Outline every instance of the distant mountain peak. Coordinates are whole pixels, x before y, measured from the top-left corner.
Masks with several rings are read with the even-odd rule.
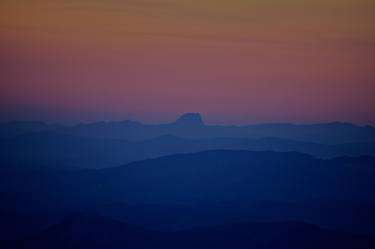
[[[176,124],[189,125],[200,126],[204,126],[204,123],[200,113],[186,113],[182,115],[176,120]]]

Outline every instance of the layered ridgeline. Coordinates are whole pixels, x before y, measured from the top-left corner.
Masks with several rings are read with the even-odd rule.
[[[102,215],[155,229],[184,229],[201,225],[212,225],[251,221],[266,222],[296,220],[342,231],[375,234],[375,220],[373,212],[375,203],[375,159],[370,157],[345,157],[323,160],[299,153],[258,152],[217,150],[188,154],[182,154],[135,162],[124,166],[100,170],[48,171],[43,170],[35,171],[12,170],[2,171],[0,182],[1,199],[5,220],[12,224],[12,213],[20,213],[37,220],[39,230],[49,223],[39,224],[51,212],[52,221],[56,222],[56,217],[61,217],[73,210],[95,211]],[[28,227],[21,224],[28,220],[21,219],[20,228]],[[10,232],[10,227],[6,226],[4,233]]]
[[[205,125],[199,114],[184,114],[172,124],[148,125],[130,121],[120,122],[105,122],[72,126],[49,125],[41,123],[14,122],[0,125],[0,168],[47,168],[51,169],[76,168],[103,168],[116,166],[126,163],[144,159],[180,153],[187,153],[220,149],[288,152],[292,151],[306,153],[322,158],[329,158],[339,156],[352,156],[375,155],[375,129],[371,127],[362,127],[349,124],[339,123],[308,125],[272,124],[245,126],[215,126]]]
[[[375,128],[371,126],[359,126],[352,124],[339,122],[315,124],[290,124],[286,123],[246,125],[242,126],[230,126],[206,125],[203,121],[201,115],[197,113],[186,113],[172,123],[154,125],[131,121],[89,123],[70,126],[66,126],[55,124],[51,125],[43,122],[12,122],[0,124],[0,137],[4,138],[31,132],[51,131],[66,134],[89,137],[134,140],[142,140],[156,138],[161,136],[170,135],[185,138],[211,138],[222,137],[245,138],[254,138],[273,137],[318,143],[328,143],[332,144],[339,143],[375,142]]]
[[[317,124],[313,125],[273,124],[241,126],[220,126],[206,125],[199,114],[184,114],[173,123],[156,125],[143,124],[131,121],[117,122],[103,122],[70,126],[50,125],[40,122],[13,122],[0,124],[0,217],[1,221],[0,246],[6,248],[236,248],[373,248],[375,232],[375,128],[368,126],[360,126],[344,123]]]

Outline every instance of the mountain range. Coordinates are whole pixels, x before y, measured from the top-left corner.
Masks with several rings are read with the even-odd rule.
[[[113,167],[129,162],[179,153],[189,153],[202,151],[223,149],[232,150],[269,151],[288,152],[300,152],[323,158],[329,158],[341,156],[354,156],[375,155],[375,138],[373,128],[339,124],[301,125],[265,125],[238,127],[221,126],[206,126],[199,114],[184,114],[175,123],[162,125],[145,125],[133,122],[88,124],[69,127],[65,127],[57,125],[47,125],[43,123],[11,123],[0,125],[0,134],[4,134],[0,140],[0,168],[43,169],[104,168]],[[303,139],[298,133],[305,134]],[[316,142],[318,141],[329,141],[329,143]],[[307,140],[292,140],[298,138]],[[288,132],[289,128],[293,132]]]
[[[277,123],[246,125],[242,126],[228,125],[206,125],[199,113],[186,113],[177,119],[176,122],[154,125],[131,121],[85,123],[69,126],[54,124],[47,124],[43,122],[10,122],[0,124],[0,138],[4,138],[31,132],[52,131],[64,134],[100,138],[135,140],[142,140],[155,138],[166,135],[171,135],[179,137],[195,139],[204,138],[229,137],[236,138],[253,138],[274,137],[300,141],[305,141],[317,143],[328,143],[332,144],[341,143],[375,142],[375,128],[371,126],[360,126],[348,123],[337,122],[316,124],[299,124]]]
[[[295,249],[300,248],[374,248],[375,228],[375,128],[338,122],[321,124],[265,124],[238,126],[206,125],[199,113],[186,113],[173,122],[165,124],[144,124],[132,121],[87,123],[70,126],[40,122],[10,122],[0,124],[0,244],[1,248],[163,248],[231,248]]]
[[[331,159],[318,159],[306,154],[291,152],[262,152],[218,150],[186,154],[179,154],[129,163],[123,166],[97,170],[2,170],[0,176],[0,200],[3,210],[3,216],[13,217],[8,213],[25,213],[38,218],[33,212],[45,215],[54,210],[60,210],[61,216],[75,210],[90,210],[109,217],[152,228],[172,230],[203,225],[225,224],[229,222],[257,221],[278,221],[294,219],[345,231],[375,234],[374,200],[375,178],[375,158],[367,157],[343,157]],[[120,205],[121,209],[111,208],[114,203],[127,203],[131,206]]]

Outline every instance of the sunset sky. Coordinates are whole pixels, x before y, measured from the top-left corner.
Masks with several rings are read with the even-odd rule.
[[[148,122],[167,122],[184,112],[201,112],[208,123],[235,124],[270,122],[295,122],[302,123],[338,121],[347,121],[362,124],[375,124],[375,0],[100,0],[1,0],[0,8],[0,119],[42,120],[64,122],[133,119]]]

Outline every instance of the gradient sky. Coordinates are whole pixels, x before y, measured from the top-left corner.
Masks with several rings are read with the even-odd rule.
[[[209,123],[300,122],[322,122],[338,120],[364,124],[375,124],[375,0],[116,0],[1,0],[0,5],[0,103],[1,119],[38,119],[70,122],[106,119],[133,119],[155,122],[170,121],[183,112],[201,112]]]

